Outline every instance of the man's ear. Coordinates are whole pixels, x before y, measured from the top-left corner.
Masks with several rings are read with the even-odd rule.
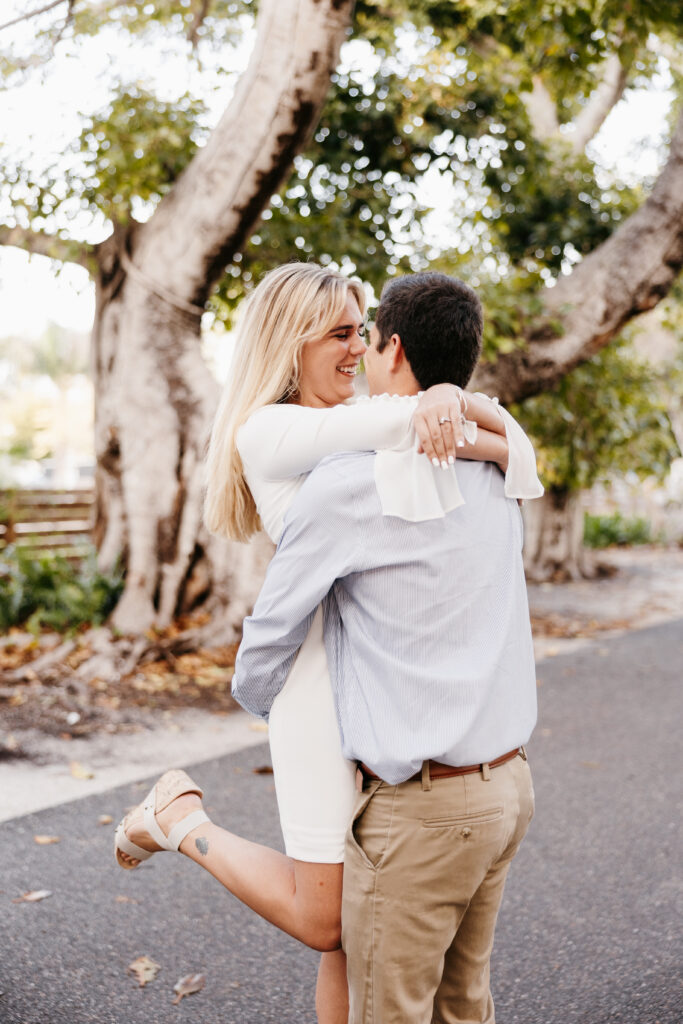
[[[388,343],[390,348],[389,367],[390,372],[395,373],[401,370],[405,361],[405,354],[400,336],[394,333],[390,338]]]

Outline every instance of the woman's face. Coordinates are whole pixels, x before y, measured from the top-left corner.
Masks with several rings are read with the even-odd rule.
[[[349,292],[344,310],[334,326],[324,337],[305,343],[301,355],[301,380],[298,401],[301,405],[317,407],[330,407],[353,397],[354,391],[353,382],[360,362],[366,350],[364,321],[355,297]]]

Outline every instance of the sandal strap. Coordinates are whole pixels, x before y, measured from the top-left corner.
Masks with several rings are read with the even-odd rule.
[[[208,816],[203,810],[198,809],[184,818],[171,829],[167,838],[168,848],[174,851],[178,850],[181,843],[188,833],[206,822],[211,822]]]
[[[155,787],[153,788],[146,799],[143,808],[144,827],[153,840],[164,850],[173,851],[173,847],[169,846],[167,838],[157,823],[155,811],[156,797]]]
[[[168,837],[164,834],[157,821],[156,814],[168,806],[172,800],[185,793],[197,793],[201,799],[202,791],[183,771],[176,770],[161,777],[164,783],[162,789],[163,795],[160,799],[160,805],[157,809],[157,785],[153,786],[143,803],[143,824],[148,834],[162,850],[177,852],[182,841],[189,832],[210,820],[206,813],[201,809],[192,812],[173,827]],[[137,860],[146,860],[153,855],[153,851],[145,850],[130,840],[125,833],[125,818],[116,829],[116,849]]]
[[[131,857],[140,861],[148,859],[152,856],[153,851],[145,850],[132,842],[127,836],[122,822],[117,829],[116,834],[116,844],[119,850]]]

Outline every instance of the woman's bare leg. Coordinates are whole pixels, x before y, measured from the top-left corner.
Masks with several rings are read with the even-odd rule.
[[[347,1024],[349,1008],[346,956],[342,949],[323,953],[320,961],[316,992],[316,1010],[319,1024]]]
[[[205,823],[190,832],[180,845],[180,851],[208,871],[230,892],[262,917],[312,948],[326,952],[339,949],[341,934],[341,898],[343,865],[304,862],[292,859],[281,853],[238,836],[212,823]],[[159,825],[166,836],[175,823],[202,806],[197,794],[184,794],[156,815]],[[135,810],[126,821],[126,832],[132,842],[144,849],[158,848],[144,828],[141,810]]]

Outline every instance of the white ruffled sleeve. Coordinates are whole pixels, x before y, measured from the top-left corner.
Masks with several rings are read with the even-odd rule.
[[[508,446],[508,465],[505,477],[505,495],[510,498],[525,499],[533,499],[543,496],[544,488],[537,474],[536,456],[532,443],[520,425],[508,411],[498,403],[497,397],[492,399],[482,393],[476,393],[478,397],[487,398],[496,404],[504,424]]]
[[[418,455],[415,433],[412,427],[405,438],[392,448],[379,451],[375,460],[375,479],[383,514],[414,522],[441,518],[464,503],[456,472],[457,462],[446,471],[433,467],[423,455]],[[494,400],[485,395],[480,396],[496,403],[505,427],[509,450],[504,489],[507,498],[534,498],[543,495],[543,487],[536,473],[536,457],[531,442],[514,418]],[[476,424],[467,421],[465,432],[468,442],[476,443]]]
[[[398,445],[409,431],[419,396],[396,396],[382,395],[369,398],[364,396],[347,404],[321,409],[291,404],[269,405],[253,413],[237,433],[237,447],[245,467],[264,480],[282,480],[296,477],[311,471],[324,457],[343,451],[373,451]]]

